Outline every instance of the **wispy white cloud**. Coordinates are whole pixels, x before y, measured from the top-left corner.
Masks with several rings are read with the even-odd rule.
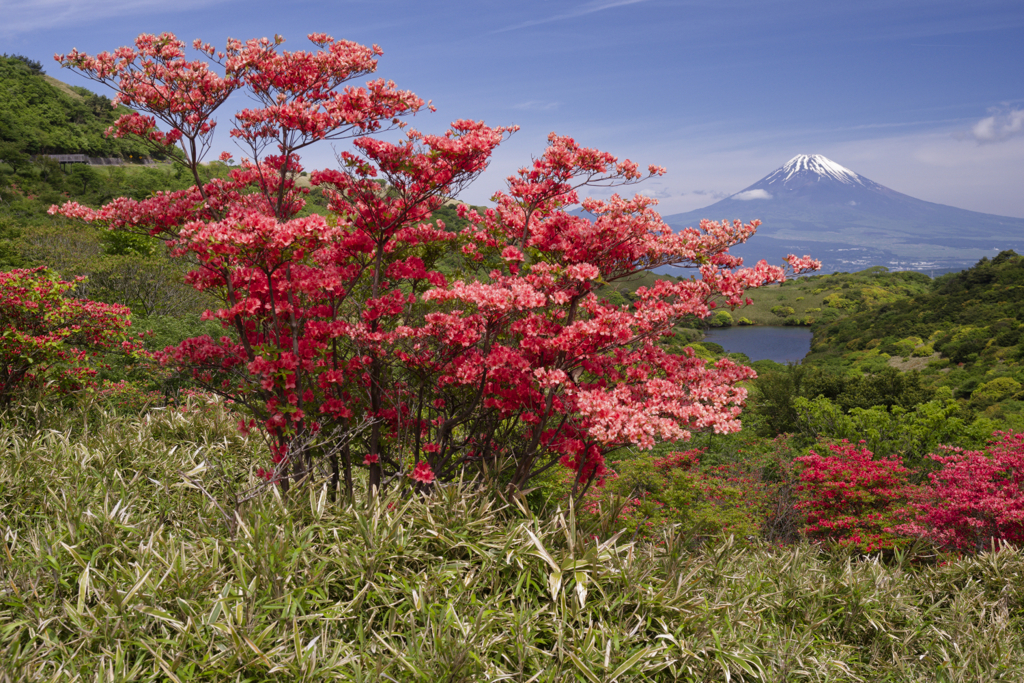
[[[706,201],[716,201],[730,196],[731,193],[705,189],[691,190],[686,190],[676,187],[667,186],[664,181],[660,181],[656,187],[649,187],[638,190],[640,194],[660,200],[674,199],[686,197],[699,197]]]
[[[207,7],[213,4],[219,4],[225,0],[176,0],[173,4],[160,0],[36,0],[4,0],[2,4],[3,21],[0,35],[13,35],[21,32],[66,26],[77,23],[89,23],[96,20],[117,17],[173,13]]]
[[[934,119],[912,120],[897,122],[875,123],[836,127],[830,129],[838,132],[893,128],[902,128],[922,126],[936,126],[964,122],[964,118],[948,118],[944,119]]]
[[[669,188],[663,187],[656,187],[652,188],[644,188],[638,191],[639,194],[658,200],[670,199],[678,194],[678,193]]]
[[[646,2],[648,0],[595,0],[576,7],[566,12],[542,18],[531,20],[492,31],[492,33],[501,33],[553,22],[576,18],[590,14],[614,8]]]
[[[680,193],[683,194],[688,194],[711,198],[716,200],[723,199],[729,196],[729,193],[719,191],[702,189],[700,190],[694,190],[688,193]]]
[[[982,119],[975,124],[967,136],[960,135],[961,138],[969,137],[981,144],[1003,142],[1013,137],[1024,134],[1024,109],[1005,109],[1001,110],[990,110],[992,115]]]
[[[560,102],[553,101],[530,100],[513,105],[511,108],[517,110],[524,110],[543,111],[556,109],[560,106]]]
[[[762,199],[772,199],[772,195],[768,192],[762,189],[755,189],[739,193],[732,196],[732,199],[738,199],[736,200],[746,201]]]

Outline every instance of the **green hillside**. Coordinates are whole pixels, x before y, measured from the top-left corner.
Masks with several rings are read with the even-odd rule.
[[[51,205],[71,199],[95,207],[121,195],[141,199],[158,190],[185,188],[191,181],[170,164],[144,165],[137,162],[160,155],[140,141],[107,137],[105,133],[118,117],[131,111],[124,107],[113,108],[109,99],[80,87],[70,86],[45,74],[40,64],[22,57],[2,56],[0,60],[0,267],[33,263],[37,260],[30,255],[15,256],[3,243],[27,227],[56,225],[46,212]],[[86,156],[122,159],[125,165],[98,167],[74,163],[63,168],[48,154],[81,154]]]
[[[747,296],[753,301],[752,305],[741,307],[731,314],[736,321],[744,319],[758,325],[813,325],[833,321],[860,311],[872,310],[877,306],[920,294],[928,290],[930,279],[924,274],[912,271],[890,272],[884,267],[879,266],[855,273],[840,272],[793,279],[781,284],[750,291]]]
[[[1024,257],[1007,250],[992,259],[984,259],[971,269],[937,278],[928,290],[912,297],[901,298],[816,328],[809,363],[856,366],[866,370],[887,365],[904,370],[920,370],[923,381],[936,388],[947,387],[955,398],[968,401],[971,406],[996,419],[1013,417],[1015,423],[1020,421],[1024,407]]]
[[[105,137],[104,132],[120,116],[131,111],[123,107],[113,108],[109,99],[79,87],[69,86],[37,70],[38,65],[22,58],[5,56],[0,58],[0,159],[13,166],[26,163],[25,155],[48,154],[82,154],[99,157],[139,158],[149,156],[150,151],[142,142]]]
[[[913,296],[887,301],[867,312],[859,312],[842,321],[820,328],[815,337],[816,352],[841,347],[855,351],[877,347],[883,353],[902,356],[910,348],[920,357],[925,349],[937,351],[955,363],[970,364],[988,359],[1013,360],[1024,350],[1017,344],[1021,340],[1022,306],[1024,302],[1024,258],[1011,251],[1006,251],[991,259],[983,259],[971,269],[938,277],[928,289]]]

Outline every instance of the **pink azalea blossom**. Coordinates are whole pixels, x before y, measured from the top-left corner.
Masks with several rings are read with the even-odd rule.
[[[413,480],[423,484],[427,484],[432,483],[435,479],[435,475],[430,466],[426,461],[422,461],[417,463],[410,477]]]

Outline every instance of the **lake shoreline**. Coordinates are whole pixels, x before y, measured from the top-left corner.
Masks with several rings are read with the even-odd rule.
[[[728,353],[744,353],[751,361],[770,360],[783,364],[792,363],[800,363],[810,350],[813,333],[809,326],[801,326],[743,325],[708,329],[702,341],[720,344]]]

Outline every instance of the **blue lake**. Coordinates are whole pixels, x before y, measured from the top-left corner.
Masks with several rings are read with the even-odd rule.
[[[726,351],[746,354],[752,361],[766,359],[785,364],[790,362],[799,363],[810,350],[812,335],[811,329],[804,327],[736,326],[725,328],[713,328],[707,332],[704,341],[720,344]]]

